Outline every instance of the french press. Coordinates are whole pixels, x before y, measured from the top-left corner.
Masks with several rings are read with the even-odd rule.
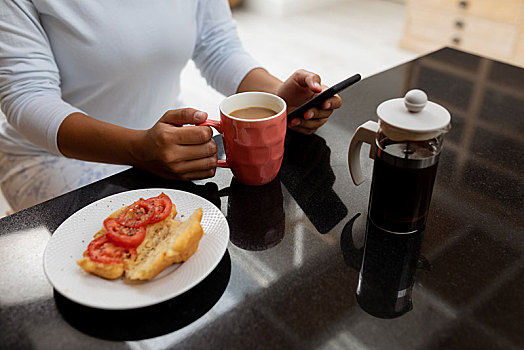
[[[443,107],[428,100],[426,93],[421,90],[416,89],[408,92],[404,98],[397,98],[383,102],[377,107],[378,122],[368,121],[358,127],[351,140],[348,155],[349,170],[354,183],[359,186],[364,180],[360,163],[361,146],[364,142],[370,145],[370,158],[374,158],[374,163],[368,213],[368,218],[374,226],[392,233],[410,233],[423,228],[425,224],[429,207],[444,135],[450,130],[450,113]]]

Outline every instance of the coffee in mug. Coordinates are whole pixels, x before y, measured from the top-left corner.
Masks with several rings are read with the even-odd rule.
[[[249,108],[244,108],[236,110],[228,114],[234,117],[242,119],[264,119],[272,116],[278,113],[273,110],[268,108],[262,107],[247,107]]]

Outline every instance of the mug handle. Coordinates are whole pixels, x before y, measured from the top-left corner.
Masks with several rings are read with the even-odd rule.
[[[215,128],[221,135],[222,133],[222,126],[220,121],[213,120],[209,119],[208,119],[202,123],[198,124],[195,125],[198,126],[209,126]],[[228,168],[230,167],[227,159],[225,160],[218,160],[217,162],[217,166],[220,167],[224,168]]]
[[[373,159],[375,158],[376,150],[376,145],[375,140],[379,127],[378,123],[371,121],[367,121],[367,122],[358,127],[351,140],[348,155],[348,162],[350,174],[355,185],[360,185],[365,179],[362,173],[360,161],[360,156],[362,143],[364,142],[370,145],[370,150],[369,157]]]

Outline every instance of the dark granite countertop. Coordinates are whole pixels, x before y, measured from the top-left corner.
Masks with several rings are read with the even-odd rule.
[[[524,69],[446,48],[368,78],[342,92],[344,105],[316,135],[306,136],[288,132],[285,157],[278,179],[263,187],[247,187],[236,182],[227,169],[218,169],[215,178],[189,183],[169,181],[132,169],[12,215],[0,220],[0,349],[122,349],[290,349],[524,349],[524,298],[520,295],[524,287],[523,144],[524,126]],[[172,188],[192,192],[214,203],[227,217],[231,232],[229,247],[217,268],[196,287],[173,299],[154,306],[135,310],[111,311],[88,308],[72,302],[53,291],[44,274],[42,260],[47,241],[59,225],[72,214],[92,202],[118,192],[149,187]],[[426,229],[422,234],[386,241],[375,260],[385,262],[370,278],[388,282],[381,289],[384,300],[361,306],[355,294],[359,282],[370,182],[355,187],[349,177],[347,154],[350,139],[357,126],[368,120],[376,120],[376,106],[387,99],[401,97],[412,88],[424,89],[431,100],[444,106],[452,113],[452,130],[445,138]],[[396,276],[414,287],[395,315],[385,307],[400,296],[385,289],[394,286]],[[370,178],[373,162],[362,156],[363,173]]]

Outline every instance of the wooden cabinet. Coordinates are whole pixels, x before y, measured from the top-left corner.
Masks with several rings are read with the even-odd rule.
[[[449,46],[524,67],[524,0],[407,0],[406,5],[406,16],[405,31],[400,43],[401,47],[419,52],[424,52],[440,46]]]

